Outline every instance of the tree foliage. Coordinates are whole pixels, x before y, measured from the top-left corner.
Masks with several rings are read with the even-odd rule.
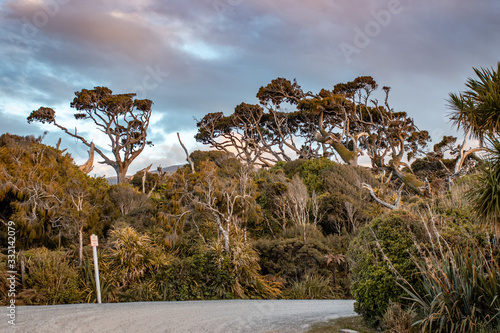
[[[221,112],[208,114],[197,123],[198,128],[197,141],[210,145],[216,149],[235,153],[236,157],[248,164],[271,166],[280,161],[290,161],[297,157],[304,159],[315,159],[320,157],[337,158],[349,165],[357,166],[359,156],[366,154],[370,159],[373,167],[387,170],[393,173],[411,189],[418,193],[420,184],[413,181],[407,181],[408,177],[403,170],[406,165],[404,158],[410,160],[419,154],[430,139],[428,132],[419,129],[405,112],[393,110],[388,103],[390,88],[386,86],[382,89],[385,95],[383,105],[372,95],[379,88],[373,77],[363,76],[352,81],[335,85],[332,90],[323,89],[318,93],[304,92],[297,82],[279,78],[260,88],[257,95],[261,105],[239,104],[231,115],[226,116]],[[286,111],[289,106],[293,111]]]
[[[78,111],[73,116],[78,120],[92,120],[96,127],[109,138],[113,159],[106,156],[104,148],[94,147],[95,151],[104,159],[103,163],[113,167],[117,174],[118,183],[125,182],[127,170],[131,163],[143,150],[146,146],[153,144],[146,139],[152,108],[152,101],[146,99],[142,100],[134,99],[135,93],[124,94],[115,94],[107,87],[96,87],[92,90],[84,89],[75,93],[75,97],[70,105]],[[77,133],[77,129],[73,133],[56,121],[56,113],[52,108],[41,107],[37,110],[33,111],[27,119],[29,124],[34,121],[52,124],[59,128],[69,135],[79,140],[90,148],[93,140],[87,139]]]

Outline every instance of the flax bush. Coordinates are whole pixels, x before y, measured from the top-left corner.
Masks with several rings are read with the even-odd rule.
[[[423,332],[458,332],[462,333],[478,331],[496,327],[500,324],[500,268],[498,258],[494,257],[491,249],[482,254],[481,249],[468,247],[460,249],[449,249],[444,252],[429,252],[420,257],[415,257],[414,261],[417,266],[423,287],[423,292],[416,291],[410,284],[402,285],[422,318],[414,323],[419,326]]]

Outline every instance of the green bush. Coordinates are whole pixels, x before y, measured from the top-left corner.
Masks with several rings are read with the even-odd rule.
[[[348,260],[351,272],[351,291],[356,301],[355,310],[366,318],[371,324],[377,324],[385,312],[390,301],[399,303],[404,302],[402,298],[403,290],[398,284],[393,269],[418,289],[418,282],[416,276],[417,268],[410,255],[416,251],[412,237],[423,239],[422,227],[419,221],[411,214],[403,211],[393,211],[384,217],[375,219],[361,230],[359,235],[351,242],[348,253]],[[393,263],[391,268],[387,261]]]
[[[358,183],[365,182],[374,186],[378,183],[372,176],[369,169],[361,167],[354,167],[334,162],[324,158],[309,160],[294,160],[296,161],[277,163],[271,170],[282,170],[287,177],[292,179],[295,174],[299,174],[311,193],[314,189],[319,194],[327,191],[332,193],[339,192],[342,194],[354,194],[359,195],[361,191]]]
[[[81,292],[79,284],[78,270],[74,267],[66,252],[59,250],[51,251],[45,248],[38,248],[26,252],[26,267],[28,272],[26,282],[27,288],[35,290],[35,292],[31,299],[26,300],[26,303],[31,304],[47,305],[52,304],[64,304],[81,302]]]
[[[221,258],[214,251],[207,251],[182,259],[176,258],[167,266],[165,270],[156,274],[155,280],[158,285],[158,299],[153,300],[174,300],[178,301],[185,300],[201,300],[224,299],[231,299],[235,297],[231,290],[234,285],[234,275],[231,274],[231,261],[229,257]]]
[[[116,270],[112,259],[106,251],[98,251],[98,261],[100,278],[101,298],[103,303],[109,303],[118,302],[120,299],[120,277]],[[80,283],[82,290],[84,302],[91,303],[97,302],[97,297],[95,283],[95,279],[93,255],[92,251],[90,247],[86,247],[84,250],[84,257],[83,264],[80,270]]]
[[[327,267],[326,262],[326,255],[331,252],[323,240],[317,238],[313,233],[309,233],[310,237],[306,243],[299,237],[272,240],[264,239],[257,241],[256,248],[260,255],[260,264],[263,275],[270,275],[280,279],[286,289],[295,281],[300,281],[307,276],[322,276],[331,277],[332,273]],[[286,233],[291,233],[291,230]]]
[[[125,288],[135,283],[140,282],[143,277],[151,275],[155,271],[160,269],[168,263],[168,258],[161,248],[154,243],[148,235],[139,233],[132,227],[126,227],[124,228],[118,228],[110,231],[110,235],[108,247],[109,259],[112,262],[110,266],[121,285]]]

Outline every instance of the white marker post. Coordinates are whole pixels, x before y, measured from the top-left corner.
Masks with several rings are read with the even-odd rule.
[[[98,263],[97,252],[98,240],[98,236],[94,234],[93,233],[90,237],[91,242],[91,246],[93,250],[94,268],[95,272],[96,288],[97,300],[100,305],[101,302],[101,296],[100,285],[99,272]]]

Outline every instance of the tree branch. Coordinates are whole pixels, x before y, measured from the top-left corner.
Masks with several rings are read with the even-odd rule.
[[[369,184],[363,183],[362,182],[362,187],[368,189],[369,192],[371,196],[374,200],[382,205],[387,208],[394,210],[399,208],[400,201],[403,187],[404,187],[404,183],[403,182],[398,191],[397,190],[398,196],[394,204],[393,205],[386,202],[377,197],[372,188]]]
[[[191,167],[191,170],[193,174],[195,173],[195,169],[194,164],[189,154],[187,149],[183,143],[182,143],[179,132],[177,132],[177,136],[180,144],[183,149],[184,150],[187,157],[187,159],[186,159],[189,163]]]

